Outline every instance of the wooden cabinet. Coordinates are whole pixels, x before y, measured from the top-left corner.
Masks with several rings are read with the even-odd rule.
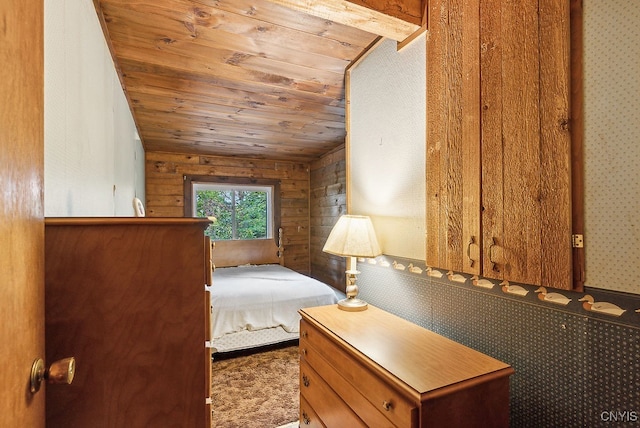
[[[571,165],[569,49],[569,1],[465,1],[459,10],[450,10],[450,2],[430,1],[430,34],[427,51],[427,265],[493,278],[566,289],[572,288],[572,248]]]
[[[476,426],[507,427],[509,423],[509,377],[514,370],[508,365],[372,306],[361,312],[340,311],[335,305],[301,309],[300,344],[300,425],[323,427],[458,427],[472,427]]]
[[[208,306],[204,283],[210,279],[209,245],[202,234],[209,221],[194,219],[108,218],[71,218],[67,219],[45,219],[45,241],[46,361],[50,362],[68,356],[75,356],[77,365],[75,379],[70,386],[50,385],[46,387],[47,427],[122,427],[126,426],[209,427],[211,414],[207,401],[210,394],[210,350],[205,348]]]

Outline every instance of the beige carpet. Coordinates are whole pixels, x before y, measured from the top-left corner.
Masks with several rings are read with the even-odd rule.
[[[299,398],[299,359],[297,346],[289,346],[285,348],[271,350],[249,355],[219,360],[214,359],[212,366],[212,400],[213,406],[212,427],[227,428],[241,427],[246,428],[275,428],[298,420]]]

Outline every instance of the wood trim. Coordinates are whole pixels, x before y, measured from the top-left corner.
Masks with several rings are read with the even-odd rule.
[[[377,45],[383,42],[385,38],[381,37],[378,37],[371,43],[357,56],[353,59],[345,69],[345,74],[349,73],[351,69],[357,65],[373,51]]]
[[[424,397],[428,399],[437,399],[445,396],[454,394],[479,385],[488,383],[496,380],[500,380],[506,377],[513,375],[515,371],[512,367],[509,367],[494,371],[483,376],[468,380],[464,383],[453,384],[426,394]]]
[[[423,34],[428,32],[429,26],[429,12],[428,7],[429,3],[428,0],[423,0],[422,5],[422,11],[423,11],[421,27],[408,37],[397,44],[397,51],[400,51],[409,45]]]
[[[107,226],[112,225],[175,225],[201,223],[204,229],[212,222],[208,219],[204,218],[179,218],[160,217],[152,218],[146,217],[142,218],[136,217],[49,217],[45,219],[45,226],[49,227],[56,226],[78,226],[101,225]]]
[[[572,215],[572,234],[584,234],[584,98],[583,59],[584,55],[583,24],[583,0],[571,0],[570,9],[570,72],[571,86],[570,109],[571,153],[572,162],[571,167]],[[573,290],[583,292],[585,278],[585,248],[573,248]]]
[[[274,3],[318,17],[342,24],[398,41],[402,41],[419,29],[423,19],[422,2],[400,2],[376,1],[325,0],[318,2],[310,2],[306,0],[268,0]]]
[[[406,39],[402,41],[397,43],[397,50],[398,52],[410,45],[422,35],[428,31],[428,30],[425,24],[423,26]]]

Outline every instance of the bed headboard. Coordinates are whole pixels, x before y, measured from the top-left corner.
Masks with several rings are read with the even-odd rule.
[[[270,239],[242,240],[218,241],[211,241],[211,255],[213,268],[218,267],[222,267],[237,266],[247,264],[277,264],[284,265],[284,252],[282,236],[282,228],[278,229],[278,240]]]

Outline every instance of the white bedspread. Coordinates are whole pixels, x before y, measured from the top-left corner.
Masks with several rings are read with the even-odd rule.
[[[213,284],[210,288],[212,309],[211,320],[212,339],[216,339],[226,334],[246,330],[256,330],[280,326],[288,332],[298,332],[300,316],[297,311],[301,308],[332,304],[337,302],[336,295],[328,285],[279,265],[252,265],[239,267],[217,268],[213,275]]]

